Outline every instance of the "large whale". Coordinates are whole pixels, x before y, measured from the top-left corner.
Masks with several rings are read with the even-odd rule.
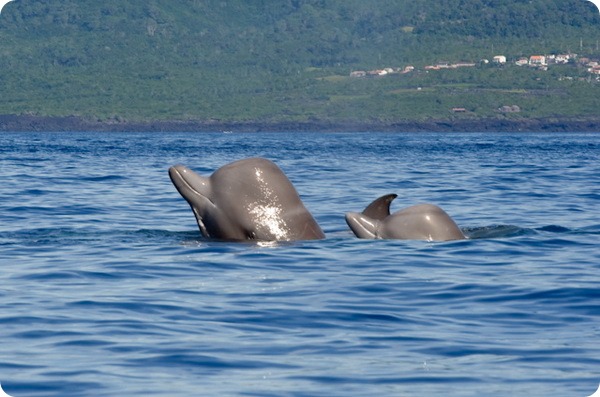
[[[405,208],[390,215],[390,204],[398,196],[394,194],[389,194],[381,197],[372,202],[362,213],[350,212],[345,215],[346,222],[357,237],[365,239],[406,239],[438,241],[465,239],[466,237],[451,217],[439,207],[431,204],[421,204]]]
[[[267,159],[259,158],[249,158],[228,164],[218,169],[209,177],[204,177],[181,165],[170,167],[169,172],[170,178],[178,191],[189,204],[197,220],[202,235],[208,238],[226,240],[247,240],[282,241],[321,239],[325,237],[323,232],[311,214],[305,207],[293,185],[277,165]]]

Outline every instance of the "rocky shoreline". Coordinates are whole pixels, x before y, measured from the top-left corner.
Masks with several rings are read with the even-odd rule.
[[[417,121],[403,120],[387,123],[378,121],[352,122],[319,121],[303,122],[222,122],[217,120],[201,121],[167,121],[163,120],[149,121],[134,121],[112,120],[108,121],[92,120],[75,116],[61,117],[52,117],[21,115],[0,115],[0,132],[76,132],[80,131],[103,132],[281,132],[300,131],[323,132],[363,132],[367,131],[390,132],[600,132],[600,118],[577,119],[563,118],[533,119],[469,119]]]

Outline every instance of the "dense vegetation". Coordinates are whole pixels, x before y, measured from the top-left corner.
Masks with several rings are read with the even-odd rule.
[[[459,117],[599,117],[600,85],[587,77],[584,70],[567,64],[544,72],[508,65],[502,69],[492,66],[364,79],[348,78],[351,70],[412,65],[419,67],[438,61],[478,60],[502,53],[511,58],[536,53],[561,53],[570,51],[599,59],[600,15],[592,3],[582,0],[381,0],[374,2],[359,0],[79,0],[16,0],[5,6],[0,17],[0,114],[63,116],[71,115],[100,120],[215,120],[274,122],[286,121],[369,121],[390,122],[401,120],[449,119]],[[498,115],[497,107],[518,104],[523,111],[515,115]],[[457,105],[470,111],[459,116],[448,111]],[[575,79],[559,81],[562,75]]]

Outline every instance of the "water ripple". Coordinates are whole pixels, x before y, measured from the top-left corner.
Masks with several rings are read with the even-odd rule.
[[[599,251],[600,143],[594,134],[109,134],[32,134],[0,135],[0,173],[4,180],[0,195],[0,319],[0,382],[9,396],[217,395],[280,396],[419,395],[504,395],[585,396],[597,389],[600,351],[596,343],[600,334]],[[267,156],[282,167],[327,234],[325,241],[238,244],[202,239],[189,207],[170,184],[166,171],[171,164],[184,163],[205,174],[230,161],[249,156]],[[446,242],[356,240],[345,224],[343,213],[360,210],[377,196],[397,192],[393,210],[424,201],[441,205],[463,229],[469,240]]]

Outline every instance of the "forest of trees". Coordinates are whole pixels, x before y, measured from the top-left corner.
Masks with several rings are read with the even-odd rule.
[[[501,52],[510,55],[563,51],[575,51],[591,57],[600,57],[597,45],[600,34],[600,15],[592,3],[582,0],[424,0],[416,1],[382,0],[375,2],[360,0],[103,0],[21,0],[7,3],[0,17],[0,114],[73,115],[84,117],[136,119],[199,119],[254,120],[363,118],[388,119],[412,116],[433,117],[432,109],[443,109],[435,103],[450,104],[458,89],[437,91],[439,97],[410,102],[420,104],[422,112],[403,111],[401,100],[397,106],[388,106],[389,92],[417,85],[439,83],[426,76],[404,81],[366,83],[342,81],[334,76],[347,76],[350,70],[435,62],[439,60],[474,60]],[[463,78],[479,86],[485,86],[486,74],[479,71]],[[525,78],[526,83],[538,88],[538,77]],[[566,87],[563,92],[581,92],[588,98],[587,88],[577,90]]]

